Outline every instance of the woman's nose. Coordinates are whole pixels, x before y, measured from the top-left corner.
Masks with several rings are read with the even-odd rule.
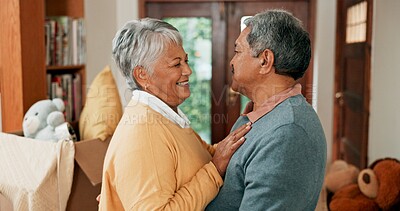
[[[189,65],[185,65],[187,66],[183,69],[182,74],[182,75],[186,75],[190,76],[192,73],[192,71]]]

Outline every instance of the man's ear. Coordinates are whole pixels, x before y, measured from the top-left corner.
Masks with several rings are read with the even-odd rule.
[[[270,72],[273,68],[274,60],[274,56],[273,52],[269,49],[265,49],[259,56],[260,62],[261,67],[259,73],[261,74],[265,74]]]
[[[147,72],[142,66],[136,66],[133,71],[132,73],[134,78],[138,84],[142,87],[146,87],[147,85],[149,76]]]

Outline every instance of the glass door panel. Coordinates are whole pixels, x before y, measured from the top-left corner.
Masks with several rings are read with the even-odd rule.
[[[189,80],[190,85],[191,95],[184,103],[179,106],[182,111],[186,114],[191,122],[192,127],[206,142],[211,143],[211,99],[212,59],[212,42],[211,38],[212,26],[212,19],[201,17],[180,17],[178,18],[163,18],[163,20],[171,24],[177,28],[183,37],[183,46],[187,54],[188,54],[189,64],[193,72]]]

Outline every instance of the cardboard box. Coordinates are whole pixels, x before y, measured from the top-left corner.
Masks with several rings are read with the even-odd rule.
[[[111,137],[102,142],[100,139],[86,140],[80,141],[75,143],[75,161],[73,183],[71,189],[71,193],[68,200],[67,209],[72,211],[81,210],[89,211],[92,210],[98,210],[98,203],[95,198],[100,194],[102,177],[102,171],[103,167],[104,159]]]
[[[72,211],[81,210],[89,211],[94,210],[98,210],[98,203],[96,199],[101,190],[102,170],[105,156],[111,137],[102,142],[100,139],[84,140],[75,142],[75,161],[73,181],[71,189],[71,193],[68,200],[67,209]],[[12,203],[0,194],[0,211],[12,211]],[[22,135],[22,132],[16,132],[15,135]]]

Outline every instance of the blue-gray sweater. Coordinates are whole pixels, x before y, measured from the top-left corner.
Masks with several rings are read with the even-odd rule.
[[[306,101],[302,95],[296,95],[285,100],[271,111],[252,124],[252,128],[246,136],[246,141],[237,151],[230,160],[225,177],[224,184],[216,198],[210,203],[206,209],[219,211],[228,210],[242,210],[247,211],[264,210],[295,211],[300,210],[311,211],[315,210],[324,177],[326,161],[326,142],[324,133],[318,117],[314,110]],[[249,121],[246,116],[240,116],[232,130]]]

